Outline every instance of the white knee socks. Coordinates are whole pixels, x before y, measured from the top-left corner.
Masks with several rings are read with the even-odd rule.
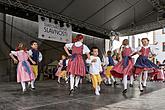
[[[144,71],[143,84],[145,86],[146,86],[148,75],[148,71]]]
[[[127,89],[127,75],[124,75],[123,80],[124,90]]]
[[[108,84],[111,84],[111,79],[109,78],[107,78]]]
[[[130,77],[130,84],[133,84],[134,78],[132,74]]]
[[[77,88],[80,80],[80,76],[76,76],[75,83],[75,85]]]
[[[70,90],[73,90],[74,88],[74,75],[71,74],[70,77]]]
[[[26,91],[26,83],[25,82],[21,82],[22,90],[25,91]]]
[[[143,90],[142,83],[141,85],[142,81],[142,72],[139,77],[139,86],[140,90]]]
[[[31,83],[31,88],[35,88],[34,85],[35,80],[32,80]]]

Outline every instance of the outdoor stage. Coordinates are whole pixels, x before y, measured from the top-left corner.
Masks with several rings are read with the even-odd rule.
[[[165,101],[165,83],[159,82],[150,82],[149,81],[148,86],[143,94],[140,94],[137,82],[135,82],[135,87],[133,88],[128,88],[128,91],[125,96],[123,95],[122,94],[122,86],[121,84],[116,87],[116,88],[108,86],[103,85],[102,83],[102,88],[101,95],[99,96],[95,96],[93,92],[90,84],[84,84],[80,85],[80,88],[74,96],[69,96],[68,93],[68,85],[64,84],[65,83],[58,85],[55,80],[50,80],[52,81],[47,81],[37,82],[36,90],[34,91],[28,91],[27,93],[23,94],[22,95],[20,84],[12,83],[0,83],[0,110],[145,110],[143,109],[152,110],[165,110],[165,105],[164,107]]]

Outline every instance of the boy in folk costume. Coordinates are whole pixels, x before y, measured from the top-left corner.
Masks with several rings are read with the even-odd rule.
[[[55,74],[57,77],[58,75],[58,83],[62,82],[60,81],[61,77],[65,79],[66,83],[68,83],[67,79],[68,81],[67,77],[67,73],[66,69],[68,64],[68,60],[65,55],[62,55],[61,59],[58,64],[58,69],[56,73]]]
[[[31,83],[31,87],[34,88],[34,84],[30,82],[33,82],[35,78],[34,79],[34,74],[32,70],[31,66],[28,60],[28,59],[33,63],[31,64],[35,64],[36,62],[32,60],[27,51],[26,50],[25,45],[23,43],[19,43],[17,48],[16,51],[11,51],[10,56],[14,61],[14,63],[18,63],[17,70],[17,82],[20,83],[21,83],[22,87],[22,91],[25,92],[26,90],[26,82],[27,82]],[[17,59],[14,57],[15,55],[17,58]]]
[[[35,64],[31,64],[31,65],[33,69],[33,71],[35,78],[36,79],[38,75],[38,65],[40,61],[41,63],[42,59],[42,55],[40,51],[38,49],[38,45],[37,41],[32,41],[30,42],[31,46],[31,49],[29,50],[29,54],[32,59],[33,60],[37,63]],[[34,88],[33,88],[31,89],[36,89]],[[34,83],[34,82],[33,81],[33,83]]]
[[[64,48],[66,52],[68,55],[68,56],[72,57],[69,60],[68,64],[67,71],[70,75],[70,93],[68,94],[73,95],[74,89],[78,88],[78,86],[80,79],[81,75],[83,78],[86,74],[86,71],[84,61],[82,55],[85,54],[87,55],[88,59],[90,59],[90,55],[89,52],[90,52],[89,48],[85,45],[83,43],[83,35],[79,34],[76,37],[76,42],[74,43],[65,44]],[[68,52],[70,51],[68,50],[72,50],[72,54]]]
[[[100,85],[102,80],[100,74],[103,70],[102,71],[101,61],[99,57],[98,56],[98,48],[97,47],[93,47],[92,50],[92,55],[90,56],[90,60],[86,59],[88,60],[86,62],[90,64],[89,71],[89,72],[91,75],[92,82],[94,90],[95,90],[95,94],[98,95],[100,95]]]
[[[141,41],[143,46],[138,48],[136,53],[134,54],[139,54],[139,56],[137,60],[136,59],[135,68],[135,74],[136,74],[140,76],[139,79],[139,87],[141,92],[143,92],[143,88],[147,87],[146,86],[146,84],[148,76],[148,71],[153,71],[151,72],[150,73],[151,76],[159,73],[159,67],[148,59],[150,53],[151,54],[154,56],[156,55],[153,50],[149,45],[149,39],[147,38],[142,38],[142,40]],[[142,80],[143,78],[143,82],[142,84]]]
[[[113,67],[115,65],[114,62],[114,61],[111,55],[111,51],[108,51],[107,54],[105,61],[106,59],[105,64],[106,67],[105,68],[105,73],[108,84],[106,84],[111,86],[112,85],[111,80],[112,79],[114,83],[114,86],[117,84],[115,80],[110,71]]]
[[[116,65],[111,69],[111,74],[115,77],[119,78],[123,78],[124,89],[123,91],[124,95],[127,91],[127,77],[132,75],[133,63],[133,61],[131,57],[132,51],[132,50],[129,45],[129,41],[126,39],[124,39],[120,50],[121,50],[122,60]]]

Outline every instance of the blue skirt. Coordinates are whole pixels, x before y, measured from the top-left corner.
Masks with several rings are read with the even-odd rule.
[[[144,56],[139,56],[137,60],[136,59],[135,67],[140,68],[157,68],[158,70],[159,67],[148,59],[148,57]]]

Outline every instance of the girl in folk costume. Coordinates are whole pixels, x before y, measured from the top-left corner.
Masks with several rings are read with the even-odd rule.
[[[100,72],[104,71],[102,70],[101,61],[99,57],[98,56],[98,48],[97,47],[93,47],[92,50],[92,55],[90,56],[90,60],[86,59],[88,60],[86,62],[90,64],[89,71],[89,72],[91,76],[93,87],[95,91],[96,96],[97,95],[100,95],[100,85],[102,80],[100,74]]]
[[[34,74],[30,64],[28,61],[28,59],[34,64],[36,64],[36,62],[31,59],[28,53],[25,48],[25,45],[23,43],[19,43],[17,48],[16,51],[11,51],[10,56],[14,61],[14,63],[17,63],[18,61],[17,72],[17,80],[18,84],[20,81],[22,86],[22,91],[25,92],[26,90],[26,82],[31,82],[35,80]],[[33,84],[32,82],[31,87],[34,88],[34,83]],[[17,58],[17,59],[14,57],[15,55]]]
[[[147,79],[148,75],[148,71],[153,71],[151,72],[150,73],[151,76],[157,74],[159,72],[158,67],[157,65],[152,62],[148,59],[149,54],[153,54],[151,55],[155,56],[155,54],[153,50],[149,45],[149,39],[147,38],[142,38],[142,40],[141,41],[143,46],[138,48],[136,53],[140,55],[139,56],[137,60],[136,59],[135,68],[135,74],[140,76],[139,79],[139,87],[141,92],[143,92],[143,88],[147,87],[146,86]],[[142,80],[143,78],[143,82],[142,84]],[[145,74],[142,74],[143,73]]]
[[[124,39],[122,43],[122,45],[120,49],[122,56],[122,60],[116,65],[112,68],[111,73],[114,77],[123,78],[123,80],[124,88],[123,93],[126,93],[127,91],[127,77],[130,76],[131,76],[133,67],[133,61],[131,57],[132,51],[132,50],[129,46],[129,41],[126,39]],[[122,51],[121,49],[122,47]]]
[[[105,73],[107,80],[108,84],[106,84],[111,86],[112,85],[111,80],[112,79],[114,83],[115,86],[116,84],[116,82],[110,71],[113,67],[115,64],[113,59],[111,55],[111,51],[108,51],[107,54],[107,56],[105,60],[106,60],[105,63],[106,64]]]
[[[61,76],[62,77],[65,79],[65,80],[67,84],[67,77],[66,73],[67,73],[66,69],[67,67],[68,61],[65,55],[62,55],[62,59],[59,61],[58,65],[58,69],[55,75],[58,76],[58,83],[60,83]]]
[[[86,75],[86,71],[84,61],[82,55],[85,54],[86,54],[89,60],[90,56],[89,52],[90,52],[89,48],[85,45],[83,43],[83,35],[79,34],[76,37],[76,42],[74,43],[70,43],[65,45],[64,48],[66,52],[68,55],[68,56],[72,57],[69,60],[68,64],[67,71],[70,75],[70,93],[68,94],[73,95],[74,89],[78,88],[79,80],[80,82],[80,77],[84,77]],[[68,52],[70,51],[68,50],[72,50],[72,54]]]

